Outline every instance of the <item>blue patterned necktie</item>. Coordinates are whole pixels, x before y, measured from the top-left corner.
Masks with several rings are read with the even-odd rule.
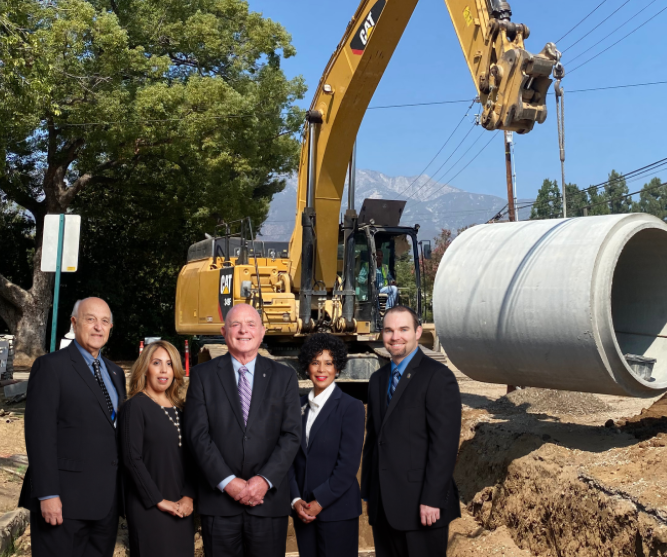
[[[392,377],[390,387],[387,396],[387,405],[389,405],[396,389],[398,385],[401,375],[396,367],[392,373]]]
[[[252,393],[250,385],[246,375],[248,369],[244,366],[239,369],[239,374],[238,389],[243,416],[245,426],[247,425]]]

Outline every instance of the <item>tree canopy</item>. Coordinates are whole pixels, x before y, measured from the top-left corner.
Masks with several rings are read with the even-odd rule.
[[[538,191],[537,197],[531,209],[531,219],[545,219],[558,218],[562,216],[562,200],[557,180],[553,180],[545,179],[542,185]]]
[[[104,259],[123,263],[124,271],[150,290],[173,283],[178,264],[184,261],[188,243],[219,223],[250,215],[258,225],[265,218],[272,195],[285,187],[281,176],[296,169],[299,145],[295,135],[303,120],[303,112],[294,103],[306,93],[303,78],[286,79],[280,61],[295,54],[289,33],[279,24],[250,11],[246,2],[239,0],[61,0],[47,3],[34,0],[8,0],[0,18],[0,143],[0,198],[19,207],[17,217],[34,226],[31,284],[18,284],[5,273],[0,274],[0,316],[18,336],[17,351],[33,357],[43,351],[45,326],[52,295],[52,276],[39,272],[43,215],[74,211],[85,217],[82,253],[96,253],[85,265]],[[78,284],[75,297],[112,295],[91,278]],[[131,245],[129,230],[136,232],[134,242],[147,248],[140,252]],[[96,273],[110,273],[111,268],[97,267]],[[114,277],[116,281],[127,280],[127,274]]]

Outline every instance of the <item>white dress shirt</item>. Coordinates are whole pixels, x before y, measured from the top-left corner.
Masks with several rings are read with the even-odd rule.
[[[305,431],[306,446],[308,446],[309,440],[309,435],[313,424],[322,408],[330,397],[336,387],[335,381],[333,382],[322,392],[316,397],[312,388],[308,395],[308,403],[310,407],[307,419]],[[301,498],[295,498],[291,503],[292,508],[294,508],[294,503]]]
[[[312,388],[308,395],[308,401],[310,408],[307,419],[305,431],[306,443],[306,447],[308,444],[310,431],[315,420],[323,407],[333,392],[336,386],[335,382],[333,382],[322,392],[316,397]]]

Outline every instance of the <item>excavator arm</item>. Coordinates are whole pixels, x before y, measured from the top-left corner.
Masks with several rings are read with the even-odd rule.
[[[336,280],[339,217],[346,173],[359,127],[378,84],[419,0],[362,0],[329,62],[318,85],[309,111],[303,137],[298,183],[296,224],[290,242],[290,273],[295,292],[299,290],[301,328],[305,333],[309,330],[311,298],[318,283],[331,292]],[[488,130],[502,129],[525,133],[546,119],[546,95],[551,82],[550,76],[558,55],[555,45],[549,42],[537,56],[524,50],[524,40],[529,34],[528,26],[512,23],[509,3],[496,0],[445,0],[482,105],[481,124]]]

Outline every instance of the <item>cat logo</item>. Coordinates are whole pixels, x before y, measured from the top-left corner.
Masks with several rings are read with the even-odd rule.
[[[352,52],[357,55],[362,55],[374,29],[386,4],[386,0],[378,0],[361,23],[354,35],[350,45]]]
[[[231,307],[233,307],[233,277],[234,269],[230,267],[228,268],[222,268],[220,271],[219,296],[219,308],[218,306],[220,320],[223,321]]]
[[[221,275],[220,294],[225,295],[229,295],[231,290],[232,278],[233,275],[229,274],[230,275]]]

